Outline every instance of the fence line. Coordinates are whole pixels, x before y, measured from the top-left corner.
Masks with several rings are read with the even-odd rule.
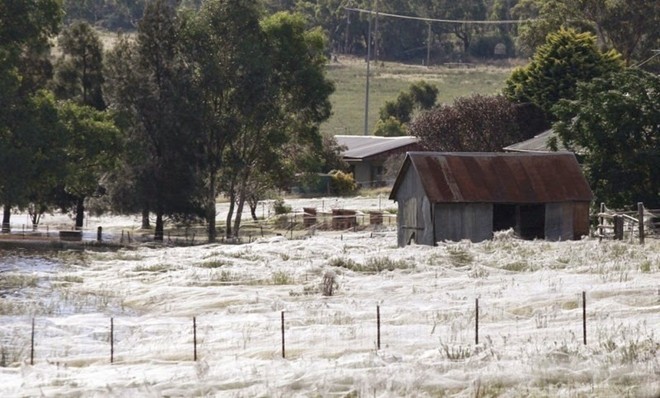
[[[119,363],[150,361],[146,357],[154,354],[174,361],[199,360],[198,346],[202,348],[202,353],[220,352],[225,355],[269,356],[277,351],[277,328],[280,333],[282,358],[304,355],[326,356],[341,348],[341,339],[353,351],[362,352],[381,349],[381,343],[393,348],[410,346],[419,349],[444,346],[447,357],[465,355],[463,346],[474,350],[484,345],[496,345],[486,332],[486,343],[481,342],[480,335],[485,331],[495,336],[503,327],[511,340],[512,317],[517,330],[520,322],[535,322],[526,327],[539,334],[542,329],[578,340],[573,330],[582,327],[582,344],[587,346],[587,320],[604,320],[617,312],[608,310],[588,313],[586,304],[587,292],[583,291],[573,299],[575,304],[564,310],[560,317],[540,319],[536,316],[522,318],[501,306],[480,303],[479,296],[474,301],[474,313],[465,310],[467,302],[463,301],[460,305],[433,310],[425,308],[427,322],[407,322],[405,318],[410,311],[406,308],[392,307],[383,316],[381,304],[376,305],[375,319],[365,308],[356,317],[344,311],[332,312],[320,307],[320,312],[296,316],[295,311],[279,311],[280,328],[272,314],[229,314],[210,315],[200,324],[197,316],[192,317],[192,336],[188,326],[183,328],[175,326],[189,323],[178,317],[163,323],[137,321],[131,317],[120,318],[110,317],[109,330],[93,322],[69,325],[58,318],[47,318],[36,325],[35,318],[31,318],[29,362],[35,364],[35,351],[38,360],[58,363],[67,361],[70,351],[77,351],[73,360],[80,364],[81,356],[92,362],[102,361],[99,349],[104,343],[110,346],[110,364],[117,363],[117,348],[120,348]],[[13,325],[13,336],[9,336],[0,328],[1,366],[8,366],[23,361],[21,345],[21,326]],[[214,333],[214,318],[219,318],[226,328],[221,335]],[[468,336],[470,325],[474,325],[474,346],[470,345]],[[252,348],[252,341],[269,342],[265,347]],[[192,342],[193,355],[180,353],[186,351]],[[566,329],[566,323],[569,319],[576,327]],[[447,344],[460,344],[455,352]],[[518,330],[518,339],[529,340]],[[44,353],[44,346],[52,347],[50,353]],[[8,346],[14,346],[16,353],[8,352]],[[550,322],[562,323],[553,329]],[[326,350],[319,350],[319,341],[325,341],[321,346]],[[201,341],[199,334],[200,325],[202,332]],[[63,335],[70,338],[62,340]]]
[[[251,242],[259,237],[274,236],[284,231],[289,238],[312,236],[318,231],[331,231],[348,233],[370,229],[376,232],[396,226],[396,215],[385,211],[371,211],[365,212],[350,210],[354,215],[333,214],[332,210],[328,211],[321,211],[311,214],[303,210],[286,214],[269,216],[269,218],[257,221],[251,220],[244,220],[240,227],[239,239],[228,243],[236,243]],[[96,242],[110,244],[129,245],[153,240],[153,230],[150,235],[140,236],[138,231],[128,228],[124,228],[108,232],[108,228],[100,226],[90,228],[76,229],[62,225],[45,225],[29,226],[23,224],[19,229],[15,227],[8,231],[3,231],[3,236],[19,240],[49,240]],[[205,226],[184,227],[177,231],[165,231],[164,242],[174,244],[188,244],[205,243]],[[219,241],[225,242],[225,237],[219,237]],[[309,223],[309,216],[313,216],[313,222]]]
[[[643,203],[639,202],[637,205],[637,210],[631,211],[626,211],[607,208],[606,203],[601,203],[599,211],[595,216],[598,222],[596,229],[596,234],[599,239],[605,238],[609,239],[622,240],[627,236],[630,241],[638,239],[641,245],[644,243],[645,238],[660,238],[660,210],[648,209],[644,207]]]

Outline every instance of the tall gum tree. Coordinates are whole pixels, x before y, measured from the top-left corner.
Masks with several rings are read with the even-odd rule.
[[[269,97],[264,98],[258,118],[253,120],[249,128],[241,132],[239,156],[241,160],[238,164],[248,165],[236,173],[239,179],[236,215],[233,228],[235,235],[239,233],[243,207],[247,198],[249,183],[260,163],[282,166],[292,154],[301,154],[305,152],[304,148],[311,147],[320,152],[322,145],[322,139],[319,129],[319,124],[330,116],[331,108],[329,97],[334,90],[334,85],[325,77],[325,65],[326,59],[323,54],[326,47],[325,37],[319,29],[307,30],[305,18],[301,15],[281,12],[263,20],[261,26],[265,34],[268,51],[272,66],[269,70]]]
[[[129,210],[139,205],[143,211],[156,213],[154,240],[163,241],[165,216],[188,217],[199,212],[195,201],[197,179],[196,175],[198,142],[196,135],[198,115],[194,106],[196,94],[190,69],[182,56],[181,30],[183,21],[167,0],[157,0],[148,4],[134,41],[125,38],[111,51],[107,65],[107,99],[110,107],[118,112],[124,129],[124,144],[128,149],[122,160],[121,175],[115,175],[115,180],[127,184],[113,187],[120,192],[129,192],[132,196],[118,207]]]
[[[268,85],[269,81],[270,65],[265,46],[265,37],[259,25],[259,10],[257,1],[227,0],[206,1],[196,16],[191,18],[185,32],[187,57],[195,70],[194,86],[199,101],[197,114],[201,125],[199,139],[201,156],[201,168],[203,172],[205,217],[208,227],[208,241],[216,241],[216,202],[221,186],[230,198],[233,210],[237,179],[231,172],[226,173],[228,164],[232,165],[232,172],[247,172],[248,164],[244,162],[239,149],[243,134],[264,118],[264,102],[270,98]],[[231,237],[231,216],[228,217],[226,234]]]
[[[32,56],[46,53],[49,48],[49,40],[59,32],[63,14],[60,2],[56,0],[27,0],[25,1],[5,1],[0,7],[0,154],[0,161],[9,161],[9,164],[0,164],[0,203],[3,207],[2,227],[4,232],[9,232],[11,210],[18,200],[23,201],[25,198],[17,194],[20,189],[11,178],[11,159],[16,157],[17,144],[22,148],[30,144],[29,142],[20,142],[22,135],[17,133],[26,118],[31,118],[26,112],[40,108],[34,106],[35,101],[31,98],[38,89],[42,88],[43,79],[36,76],[43,72],[42,68],[33,69]],[[41,66],[48,68],[48,61]],[[27,153],[29,159],[34,153]],[[45,61],[41,56],[38,61]]]

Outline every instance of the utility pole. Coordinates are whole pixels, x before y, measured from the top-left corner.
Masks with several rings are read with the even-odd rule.
[[[367,49],[367,61],[366,84],[365,107],[364,131],[364,135],[367,136],[368,134],[368,123],[369,103],[369,99],[370,69],[371,47],[371,37],[372,17],[372,13],[370,9],[369,16],[368,30]]]
[[[430,66],[430,59],[431,41],[432,37],[431,24],[430,22],[427,22],[428,29],[427,44],[427,48],[426,67],[429,68]]]
[[[374,60],[376,64],[377,65],[379,58],[379,42],[380,38],[379,33],[379,17],[378,4],[378,0],[376,0],[375,12],[376,12],[375,18],[375,22],[374,49]]]

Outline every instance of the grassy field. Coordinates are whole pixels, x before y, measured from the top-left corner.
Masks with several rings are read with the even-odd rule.
[[[508,67],[478,66],[473,68],[464,68],[428,67],[385,62],[371,65],[369,113],[369,135],[371,133],[378,117],[379,108],[387,101],[395,99],[400,91],[408,88],[411,83],[424,80],[439,87],[438,103],[451,103],[455,98],[475,93],[486,94],[499,93],[512,69]],[[336,84],[336,91],[332,96],[333,114],[329,120],[320,127],[324,134],[337,134],[360,135],[364,133],[364,120],[366,85],[366,63],[360,59],[340,57],[337,62],[330,63],[327,76]]]

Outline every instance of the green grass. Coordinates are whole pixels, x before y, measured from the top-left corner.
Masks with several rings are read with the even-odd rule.
[[[452,69],[441,67],[427,67],[390,63],[372,65],[371,70],[369,101],[369,135],[373,130],[380,107],[388,100],[394,100],[401,90],[407,89],[411,83],[424,79],[439,88],[438,103],[451,103],[455,98],[476,93],[488,95],[500,92],[512,69],[484,66],[468,69]],[[359,59],[340,58],[338,63],[331,63],[327,70],[329,79],[335,83],[335,91],[331,97],[333,116],[321,126],[322,133],[333,135],[337,134],[360,135],[364,133],[364,111],[366,88],[366,64]]]

